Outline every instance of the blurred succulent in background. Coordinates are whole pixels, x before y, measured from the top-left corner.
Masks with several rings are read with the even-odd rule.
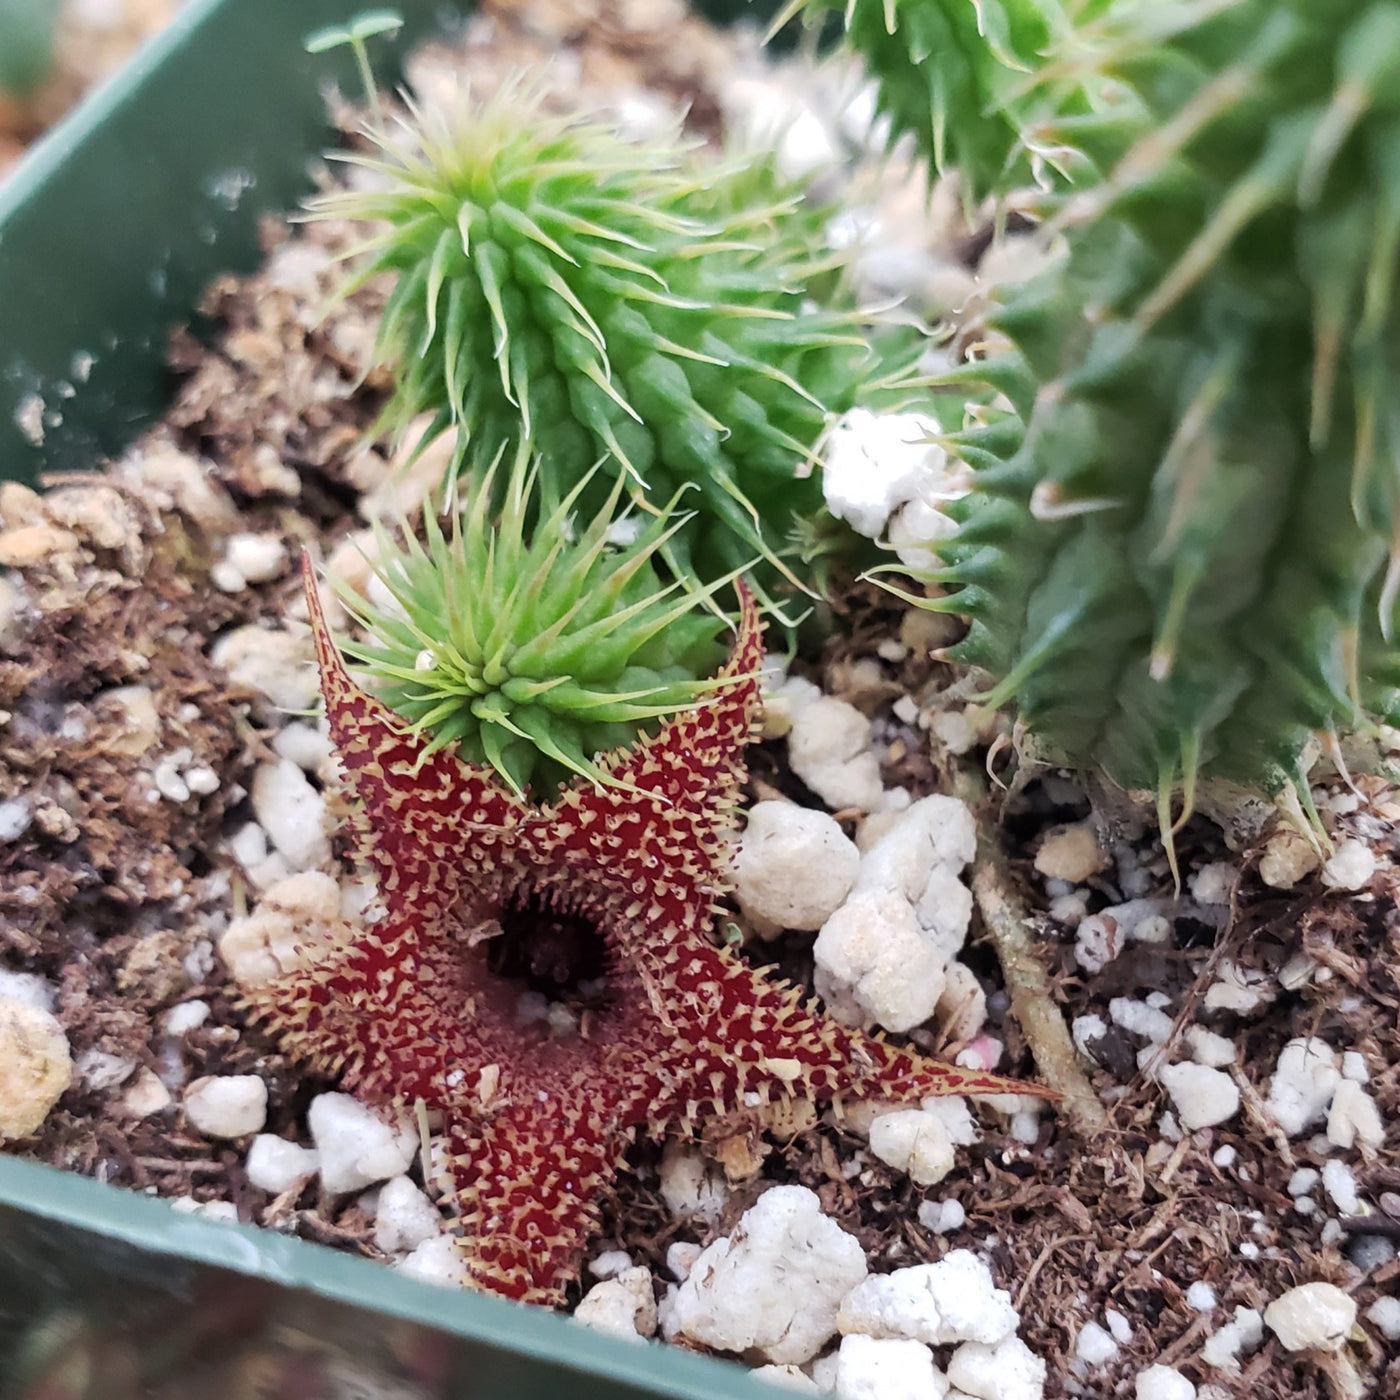
[[[615,475],[595,517],[580,525],[574,509],[597,474],[584,476],[563,499],[532,519],[541,466],[524,443],[462,478],[467,499],[446,530],[430,509],[425,515],[422,542],[406,527],[397,541],[384,526],[376,526],[379,602],[369,602],[343,589],[343,599],[368,636],[341,644],[380,698],[428,739],[425,756],[453,743],[465,762],[491,765],[518,796],[530,784],[538,797],[575,773],[606,782],[595,757],[634,742],[650,721],[693,706],[713,689],[712,675],[726,653],[719,639],[724,624],[711,600],[720,583],[703,590],[658,581],[654,557],[688,520],[671,505],[656,515],[617,516],[623,481]]]
[[[22,98],[29,95],[43,83],[49,71],[59,10],[58,0],[0,0],[0,93]]]
[[[860,55],[878,87],[877,109],[889,120],[891,140],[910,135],[923,159],[939,173],[956,169],[964,182],[968,198],[975,202],[988,193],[1028,184],[1032,179],[1031,148],[1027,145],[1026,76],[1065,22],[1059,4],[1046,0],[789,0],[773,23],[773,33],[799,15],[813,25],[839,13],[847,45]]]
[[[456,427],[466,463],[474,442],[530,441],[538,454],[539,511],[548,516],[604,458],[611,464],[577,497],[581,508],[596,509],[613,471],[625,474],[627,495],[653,511],[689,484],[691,516],[657,548],[673,576],[708,584],[758,560],[758,588],[806,586],[794,573],[793,525],[818,513],[823,501],[810,456],[829,416],[882,389],[920,350],[918,337],[904,329],[885,359],[871,344],[852,308],[822,309],[811,297],[832,294],[832,260],[820,237],[822,221],[770,168],[722,164],[679,143],[646,148],[623,138],[605,121],[550,115],[538,90],[519,82],[447,115],[410,106],[407,117],[369,132],[375,149],[343,158],[368,170],[363,186],[318,200],[315,215],[373,220],[382,226],[363,243],[351,286],[386,272],[394,278],[377,352],[396,372],[396,388],[381,426],[396,429],[429,412],[438,431]]]
[[[1065,254],[1045,273],[1010,291],[990,317],[985,352],[948,378],[998,390],[1001,408],[975,410],[952,445],[975,470],[975,490],[948,508],[960,525],[931,578],[943,591],[925,606],[969,617],[970,630],[953,654],[995,676],[988,704],[1012,702],[1049,754],[1157,793],[1165,827],[1178,791],[1189,814],[1198,776],[1215,775],[1308,804],[1306,770],[1315,740],[1400,713],[1400,658],[1391,642],[1395,595],[1400,587],[1399,420],[1389,402],[1400,346],[1393,296],[1400,237],[1400,7],[1381,2],[1233,3],[1123,4],[1087,21],[1044,62],[1045,82],[1072,80],[1105,96],[1094,111],[1039,118],[1027,141],[1078,148],[1077,188],[1042,199],[1050,231],[1063,235]]]

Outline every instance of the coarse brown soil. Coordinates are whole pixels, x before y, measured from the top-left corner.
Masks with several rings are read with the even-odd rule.
[[[364,444],[387,387],[366,365],[381,288],[370,287],[322,318],[344,227],[267,225],[265,270],[215,282],[202,308],[216,329],[204,342],[182,332],[170,348],[183,382],[166,420],[127,461],[37,494],[0,486],[0,799],[27,802],[29,826],[0,850],[0,967],[48,978],[82,1075],[38,1133],[8,1149],[131,1189],[234,1205],[240,1218],[377,1258],[369,1221],[355,1202],[297,1187],[274,1200],[248,1183],[240,1145],[201,1136],[181,1116],[178,1084],[209,1074],[257,1073],[269,1084],[268,1132],[306,1142],[305,1104],[319,1090],[243,1019],[214,947],[222,930],[257,897],[227,841],[249,818],[248,784],[286,717],[269,697],[212,659],[215,641],[255,623],[294,672],[311,661],[296,573],[228,593],[209,578],[229,534],[269,533],[324,560],[360,526],[372,500],[405,490],[386,452]],[[1287,1354],[1272,1335],[1232,1373],[1203,1363],[1200,1345],[1241,1305],[1259,1309],[1295,1283],[1330,1280],[1365,1308],[1400,1284],[1400,961],[1395,890],[1400,791],[1379,776],[1326,782],[1328,827],[1374,849],[1378,873],[1359,894],[1327,889],[1313,875],[1282,891],[1257,878],[1262,839],[1229,851],[1218,827],[1198,818],[1177,838],[1184,882],[1210,862],[1231,861],[1240,871],[1227,919],[1215,924],[1182,912],[1164,943],[1137,943],[1091,977],[1073,959],[1074,930],[1056,920],[1033,857],[1049,828],[1088,815],[1092,793],[1059,774],[996,797],[1002,840],[1065,1019],[1097,1013],[1109,1027],[1087,1072],[1107,1103],[1109,1127],[1088,1142],[1047,1114],[1034,1144],[1014,1140],[991,1113],[950,1177],[926,1192],[873,1158],[859,1134],[799,1112],[786,1136],[727,1126],[706,1143],[734,1189],[715,1228],[673,1218],[657,1191],[657,1148],[639,1147],[609,1206],[599,1246],[623,1248],[664,1280],[667,1245],[727,1232],[767,1184],[800,1181],[863,1243],[875,1270],[935,1259],[952,1246],[982,1247],[1022,1315],[1021,1338],[1048,1363],[1047,1396],[1130,1394],[1138,1370],[1165,1361],[1220,1395],[1285,1400],[1344,1393],[1336,1362]],[[735,41],[646,4],[601,0],[586,5],[494,5],[458,61],[486,88],[510,70],[564,55],[576,95],[623,85],[651,89],[687,106],[700,135],[713,134],[720,105],[711,80]],[[806,672],[874,718],[886,749],[885,781],[919,795],[949,789],[957,765],[981,766],[990,738],[958,757],[930,730],[894,717],[901,696],[935,713],[960,677],[932,651],[948,637],[874,588],[852,587],[834,611],[835,636]],[[1262,1105],[1281,1048],[1300,1035],[1364,1055],[1387,1140],[1378,1150],[1344,1152],[1367,1210],[1329,1229],[1325,1195],[1305,1214],[1287,1188],[1295,1169],[1323,1165],[1326,1140],[1282,1135]],[[1162,992],[1179,1031],[1196,1021],[1234,1040],[1243,1110],[1223,1126],[1174,1134],[1162,1089],[1137,1069],[1138,1040],[1111,1022],[1109,1000]],[[1132,889],[1170,900],[1173,884],[1153,828],[1100,803],[1116,832],[1115,860],[1087,881],[1091,910],[1120,903]],[[990,944],[978,938],[964,955],[990,994],[990,1031],[1006,1041],[1005,1071],[1033,1073]],[[1364,1323],[1346,1352],[1374,1396],[1400,1394],[1400,1354]],[[1223,960],[1259,972],[1272,997],[1249,1013],[1202,1008]],[[1088,1374],[1074,1356],[1079,1329],[1112,1308],[1133,1331],[1108,1367]],[[816,806],[774,740],[751,751],[751,787]],[[944,1238],[917,1223],[922,1199],[957,1199],[967,1224]],[[810,985],[810,936],[789,935],[761,952]],[[165,1033],[161,1018],[193,999],[208,1003],[208,1019],[180,1038]],[[179,795],[168,774],[206,767],[218,777],[212,791]],[[1192,1283],[1211,1284],[1219,1305],[1199,1312],[1185,1298]]]

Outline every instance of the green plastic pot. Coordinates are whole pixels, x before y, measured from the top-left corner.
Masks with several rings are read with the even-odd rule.
[[[344,0],[190,0],[173,25],[50,134],[0,187],[0,477],[35,481],[43,473],[95,469],[159,414],[173,389],[163,354],[170,328],[187,322],[204,286],[219,271],[251,269],[258,262],[257,221],[263,213],[293,208],[309,187],[308,162],[330,143],[320,89],[330,78],[353,84],[352,59],[345,51],[311,57],[302,47],[309,30],[349,19],[359,7]],[[655,1345],[630,1344],[593,1333],[561,1316],[472,1293],[420,1284],[371,1262],[271,1232],[191,1218],[160,1201],[0,1154],[0,1400],[23,1383],[21,1347],[33,1346],[37,1321],[85,1318],[100,1336],[144,1329],[169,1340],[180,1314],[215,1299],[242,1302],[241,1322],[294,1317],[353,1356],[405,1322],[423,1328],[453,1380],[445,1394],[482,1400],[586,1400],[681,1397],[697,1400],[760,1400],[775,1393],[730,1364]],[[398,0],[406,21],[401,48],[463,11],[428,0]],[[749,9],[742,0],[714,0],[697,6],[721,21]]]

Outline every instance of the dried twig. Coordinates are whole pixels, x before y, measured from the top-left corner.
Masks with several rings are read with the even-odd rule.
[[[1002,848],[999,830],[986,816],[987,788],[979,775],[961,766],[955,779],[955,793],[977,814],[978,848],[972,876],[972,890],[988,932],[997,951],[1013,1010],[1021,1025],[1042,1078],[1063,1097],[1059,1109],[1080,1136],[1091,1137],[1108,1125],[1105,1110],[1082,1070],[1063,1018],[1051,992],[1047,973],[1029,934],[1027,912]]]

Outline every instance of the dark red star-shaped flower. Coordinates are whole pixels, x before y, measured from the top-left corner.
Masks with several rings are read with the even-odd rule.
[[[714,696],[603,763],[610,785],[577,782],[544,807],[517,800],[494,774],[427,746],[351,679],[331,640],[309,570],[307,588],[331,733],[354,800],[359,851],[378,881],[378,909],[327,957],[249,993],[250,1007],[291,1052],[373,1104],[422,1104],[442,1114],[463,1228],[465,1276],[477,1286],[517,1299],[557,1303],[599,1218],[599,1200],[639,1130],[655,1135],[783,1096],[909,1100],[940,1094],[1042,1092],[1016,1082],[935,1062],[825,1019],[788,988],[711,939],[726,887],[743,762],[759,700],[760,625],[752,598],[743,591],[740,635]],[[597,979],[596,996],[570,1031],[520,1019],[521,991],[532,979],[547,986]]]

